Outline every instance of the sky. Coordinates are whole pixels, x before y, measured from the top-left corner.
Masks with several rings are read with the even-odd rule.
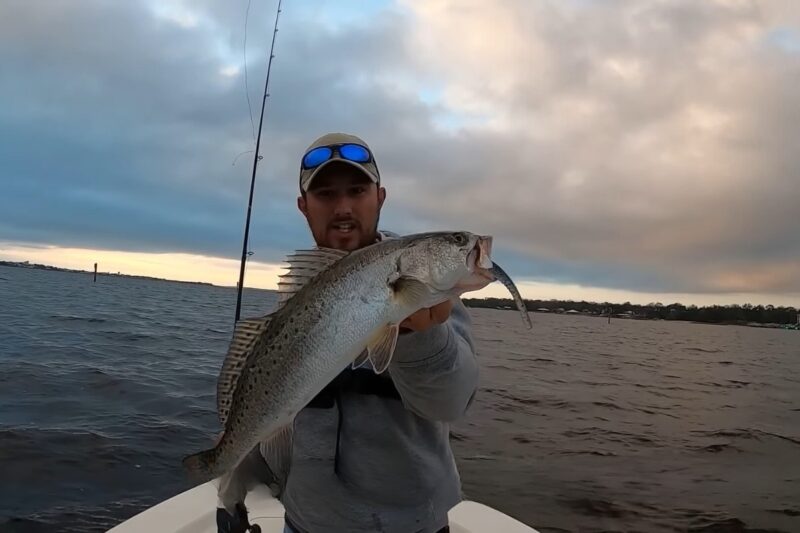
[[[274,288],[285,254],[311,244],[310,233],[296,206],[299,160],[308,144],[324,132],[342,131],[362,136],[372,147],[388,193],[381,227],[400,233],[460,228],[494,236],[494,259],[512,275],[527,298],[708,304],[753,303],[800,306],[800,4],[792,0],[502,0],[286,1],[280,17],[254,202],[246,286]],[[0,260],[29,261],[90,270],[96,261],[102,270],[235,286],[255,140],[246,95],[257,123],[277,1],[251,0],[245,38],[246,0],[79,0],[43,2],[4,0],[0,10]],[[503,287],[495,283],[478,295],[504,295]]]

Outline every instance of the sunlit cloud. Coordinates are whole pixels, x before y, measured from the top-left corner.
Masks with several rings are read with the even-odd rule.
[[[201,15],[196,11],[191,8],[189,3],[179,0],[161,0],[154,2],[148,2],[149,7],[156,18],[171,22],[185,29],[189,29],[197,27],[201,19]]]
[[[0,259],[5,261],[38,263],[76,270],[92,271],[96,262],[99,272],[144,276],[190,282],[205,282],[223,286],[237,286],[240,262],[231,259],[184,253],[146,253],[49,246],[0,243]],[[278,276],[285,270],[286,264],[273,264],[248,261],[245,286],[249,287],[273,289],[277,288]]]
[[[241,69],[237,66],[233,65],[227,65],[220,69],[220,75],[227,77],[235,77],[239,75]]]
[[[407,0],[368,2],[315,0],[284,5],[273,67],[254,204],[250,247],[261,265],[277,265],[288,250],[309,245],[309,232],[295,205],[299,156],[311,140],[326,131],[349,131],[363,136],[374,149],[389,196],[381,218],[384,228],[402,233],[449,228],[469,229],[494,236],[499,257],[514,257],[507,269],[525,285],[528,297],[557,293],[562,297],[610,294],[623,299],[702,301],[788,301],[800,291],[800,218],[799,153],[800,13],[791,2],[721,0],[653,2]],[[0,164],[0,238],[10,243],[40,243],[63,249],[108,250],[158,256],[164,278],[180,271],[166,255],[202,257],[211,273],[217,257],[231,262],[227,285],[235,283],[254,138],[243,81],[247,67],[252,112],[258,112],[277,1],[250,3],[246,62],[243,54],[246,2],[79,0],[42,9],[36,2],[5,2],[0,9],[0,58],[7,74],[0,80],[0,99],[16,104],[0,108]],[[134,259],[124,272],[146,268]],[[206,269],[188,270],[200,277]]]

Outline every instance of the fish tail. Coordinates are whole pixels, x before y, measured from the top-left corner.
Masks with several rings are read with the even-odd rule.
[[[203,481],[208,481],[216,476],[216,466],[217,452],[216,448],[213,448],[185,457],[182,462],[185,467],[193,478]]]

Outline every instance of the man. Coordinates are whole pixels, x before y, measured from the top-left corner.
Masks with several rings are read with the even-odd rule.
[[[296,416],[292,457],[289,473],[271,472],[270,484],[286,509],[286,533],[351,532],[428,533],[447,531],[447,512],[461,499],[460,480],[449,443],[449,423],[463,416],[477,389],[478,369],[467,310],[459,300],[420,310],[401,323],[401,332],[388,372],[377,376],[371,368],[346,369]],[[379,216],[386,197],[374,156],[363,139],[336,132],[322,136],[309,147],[301,162],[298,207],[305,217],[317,246],[352,251],[393,236],[378,231]]]

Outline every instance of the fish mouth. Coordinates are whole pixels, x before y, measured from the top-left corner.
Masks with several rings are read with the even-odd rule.
[[[473,248],[467,256],[467,268],[470,274],[456,284],[458,289],[465,292],[478,290],[484,287],[496,279],[491,270],[494,264],[491,258],[492,236],[478,236]]]
[[[488,272],[493,266],[493,262],[491,258],[492,240],[492,236],[478,236],[474,245],[467,257],[467,267],[469,271],[474,273],[485,272],[488,276],[492,274]]]

